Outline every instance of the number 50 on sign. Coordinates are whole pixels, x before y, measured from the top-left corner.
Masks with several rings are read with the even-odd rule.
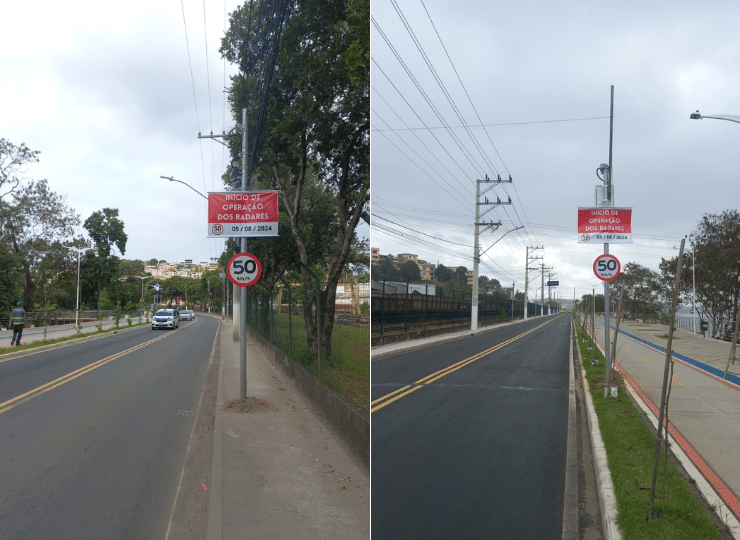
[[[595,261],[593,267],[595,275],[604,281],[610,281],[614,279],[619,275],[621,268],[619,261],[614,255],[608,254],[602,254]]]
[[[260,263],[256,257],[249,253],[238,253],[229,260],[227,267],[228,277],[232,283],[238,286],[244,287],[252,285],[257,282],[261,273],[261,267]]]

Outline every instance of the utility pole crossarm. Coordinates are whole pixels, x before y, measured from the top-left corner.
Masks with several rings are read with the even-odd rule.
[[[483,215],[498,205],[511,204],[511,198],[506,202],[501,201],[497,195],[497,202],[489,201],[486,197],[484,203],[480,202],[481,192],[481,183],[493,184],[506,183],[512,183],[513,180],[509,174],[509,180],[502,180],[499,174],[497,179],[492,180],[486,175],[485,179],[478,179],[476,182],[476,194],[475,217],[474,224],[475,228],[473,264],[473,277],[471,307],[471,331],[477,330],[478,322],[478,278],[480,258],[480,226],[489,227],[493,228],[495,224],[496,229],[501,226],[500,222],[496,224],[492,222],[488,223],[480,223],[481,216],[480,207],[484,204],[491,207],[483,213]]]

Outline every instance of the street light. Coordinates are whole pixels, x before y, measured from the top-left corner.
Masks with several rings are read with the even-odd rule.
[[[72,246],[62,246],[68,249],[72,249],[77,251],[78,255],[78,271],[77,282],[76,305],[76,318],[75,327],[78,327],[79,323],[79,315],[80,293],[80,258],[81,252],[93,249],[95,249],[90,247],[86,248],[79,248]]]
[[[705,118],[725,120],[733,122],[740,123],[740,116],[734,115],[714,115],[710,116],[706,115],[702,115],[698,110],[690,115],[690,119],[700,120]]]
[[[142,290],[141,295],[141,302],[143,305],[144,298],[144,294],[143,290],[144,286],[144,282],[146,279],[153,278],[153,276],[129,276],[132,277],[137,278],[142,280],[141,283]],[[140,312],[140,323],[141,321],[141,310]]]
[[[188,184],[182,181],[172,178],[173,177],[160,176],[160,178],[167,179],[170,181],[177,182],[182,184],[188,187],[195,192],[208,201],[208,197],[207,197],[197,190]]]

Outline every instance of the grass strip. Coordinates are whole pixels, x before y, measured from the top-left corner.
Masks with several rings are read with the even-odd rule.
[[[662,450],[659,465],[659,472],[654,503],[655,517],[648,522],[648,508],[655,449],[655,434],[648,426],[641,410],[635,406],[630,398],[624,381],[617,370],[612,375],[612,384],[619,387],[618,399],[604,398],[605,380],[605,368],[604,357],[597,348],[593,351],[587,349],[594,346],[592,339],[581,332],[581,328],[576,324],[580,354],[583,361],[584,375],[588,380],[614,486],[618,512],[618,524],[625,540],[670,540],[719,539],[723,537],[713,518],[709,516],[670,457],[666,475],[665,501],[662,497],[662,482],[664,466]],[[597,366],[590,366],[593,352],[599,361]]]
[[[370,410],[370,328],[334,324],[332,336],[332,350],[331,359],[322,366],[323,382],[360,410],[369,414]],[[288,314],[275,314],[273,334],[269,337],[275,345],[314,375],[318,377],[318,366],[315,355],[311,354],[308,345],[305,323],[302,317],[293,316],[290,322]]]

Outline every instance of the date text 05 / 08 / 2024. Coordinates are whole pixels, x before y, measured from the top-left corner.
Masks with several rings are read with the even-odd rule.
[[[268,231],[272,231],[272,225],[256,225],[258,226],[246,225],[242,226],[232,225],[231,228],[231,232],[252,232],[254,231],[259,232]]]

